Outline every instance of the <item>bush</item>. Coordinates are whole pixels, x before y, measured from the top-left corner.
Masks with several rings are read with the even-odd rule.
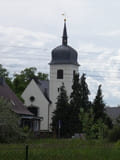
[[[21,141],[25,139],[26,137],[27,136],[23,133],[22,129],[19,128],[19,130],[16,130],[10,127],[11,126],[3,125],[5,126],[0,126],[0,143],[8,143],[12,142]]]
[[[18,140],[22,140],[25,139],[26,135],[23,131],[24,130],[19,127],[20,118],[12,111],[11,110],[11,103],[5,99],[1,97],[0,100],[0,143],[7,143],[14,142]]]
[[[118,140],[115,144],[116,149],[117,148],[120,148],[120,140]]]
[[[112,142],[115,142],[120,139],[120,126],[118,125],[116,126],[111,130],[109,131],[108,136],[108,140]]]

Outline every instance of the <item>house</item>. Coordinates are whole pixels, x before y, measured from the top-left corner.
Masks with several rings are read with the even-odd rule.
[[[25,105],[27,106],[30,111],[34,110],[35,113],[36,111],[36,116],[42,117],[41,118],[41,124],[40,128],[42,131],[46,131],[49,130],[49,111],[51,104],[51,102],[49,98],[49,81],[46,81],[37,79],[37,77],[34,77],[28,85],[24,91],[22,95],[22,97],[25,101]]]
[[[15,94],[6,83],[3,77],[2,79],[0,76],[0,97],[3,97],[4,98],[11,103],[11,110],[14,112],[19,116],[21,120],[20,124],[22,127],[27,126],[33,131],[39,131],[40,127],[40,117],[38,117],[36,116],[27,109]]]
[[[68,45],[68,40],[66,24],[66,18],[64,21],[63,35],[62,38],[62,45],[59,46],[52,50],[51,56],[51,60],[49,64],[50,68],[50,80],[48,81],[43,81],[32,79],[22,94],[22,98],[24,99],[25,103],[25,104],[28,108],[31,106],[37,110],[37,114],[39,117],[43,117],[42,121],[41,122],[40,130],[47,130],[45,131],[51,130],[50,126],[52,118],[52,114],[53,112],[56,108],[56,103],[59,92],[60,86],[61,88],[62,83],[64,83],[68,96],[70,96],[71,91],[72,93],[72,89],[71,87],[73,82],[73,78],[76,72],[77,73],[79,69],[78,59],[78,55],[77,51]]]

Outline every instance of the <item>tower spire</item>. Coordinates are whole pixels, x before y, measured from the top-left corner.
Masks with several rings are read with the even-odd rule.
[[[62,43],[63,45],[67,45],[67,37],[68,39],[67,35],[66,22],[66,17],[64,20],[64,26],[62,39]]]

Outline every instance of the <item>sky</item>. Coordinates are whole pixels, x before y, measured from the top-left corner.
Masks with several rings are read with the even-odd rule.
[[[18,73],[26,68],[32,67],[36,67],[39,72],[49,73],[49,63],[51,59],[51,52],[56,46],[61,45],[62,40],[61,40],[63,29],[63,23],[64,18],[61,13],[65,13],[67,21],[68,42],[70,46],[77,50],[78,54],[78,60],[80,64],[79,72],[81,76],[83,72],[86,73],[86,77],[89,88],[91,93],[90,98],[92,100],[94,99],[98,87],[101,83],[105,104],[111,106],[118,106],[120,103],[120,22],[119,18],[120,12],[120,0],[61,0],[19,0],[0,0],[0,64],[9,71],[11,75],[15,73]]]

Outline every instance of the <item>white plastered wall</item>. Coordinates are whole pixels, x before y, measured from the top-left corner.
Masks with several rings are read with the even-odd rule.
[[[25,104],[26,106],[30,106],[31,104],[30,97],[33,96],[35,97],[35,101],[31,103],[33,104],[31,105],[38,107],[38,115],[39,117],[43,117],[43,121],[42,119],[40,126],[40,130],[48,130],[48,111],[49,103],[48,101],[43,94],[37,84],[36,84],[34,80],[32,80],[24,91],[22,95],[23,100],[24,98]]]
[[[73,72],[74,70],[77,74],[78,72],[78,67],[77,65],[67,64],[63,64],[59,65],[50,65],[50,86],[49,90],[50,100],[52,101],[52,105],[50,109],[50,119],[51,121],[52,113],[56,107],[56,106],[55,102],[56,104],[58,93],[59,95],[58,88],[60,88],[62,84],[62,82],[63,82],[65,86],[65,88],[67,92],[68,97],[69,97],[72,91],[72,87],[71,89],[73,82]],[[63,70],[64,73],[63,78],[64,79],[57,79],[57,70],[59,70],[59,69]]]

